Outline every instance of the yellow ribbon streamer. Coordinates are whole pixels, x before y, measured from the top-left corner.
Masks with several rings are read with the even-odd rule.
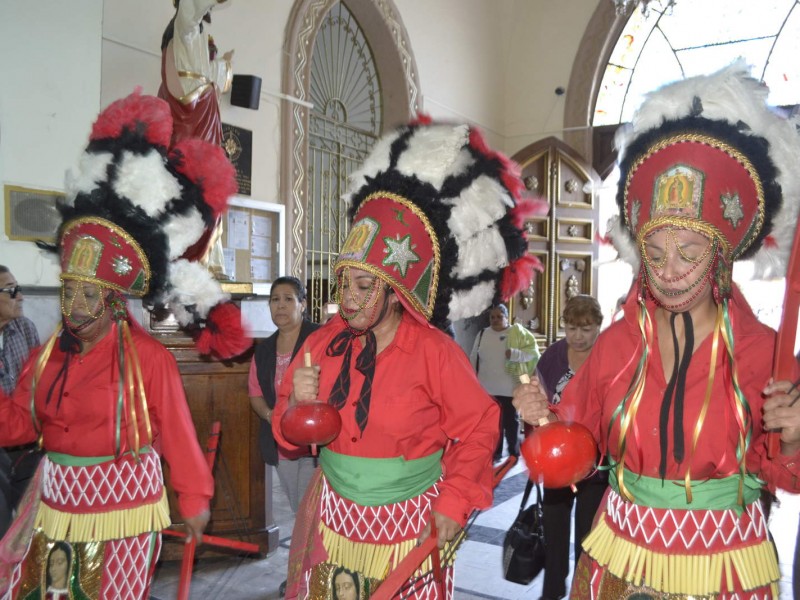
[[[713,332],[712,344],[709,373],[703,404],[699,417],[695,424],[691,450],[685,475],[685,484],[687,503],[692,503],[691,476],[691,464],[707,414],[710,405],[716,369],[720,334],[723,333],[723,316],[722,305],[717,305],[717,315]],[[740,486],[740,505],[743,492]]]
[[[39,435],[39,447],[42,447],[43,442],[41,429],[39,421],[36,415],[35,404],[36,391],[42,375],[62,328],[60,321],[55,330],[42,350],[39,354],[37,358],[31,390],[30,410],[35,432]]]
[[[139,401],[148,439],[146,444],[151,443],[153,438],[146,396],[141,369],[141,365],[137,351],[127,322],[123,322],[123,331],[127,344],[129,353],[131,359],[128,364],[128,368],[134,370],[129,379],[131,387],[131,412],[133,420],[133,426],[135,429],[135,453],[138,459],[139,449],[139,439],[138,424],[135,405],[135,395],[133,388],[134,384],[138,392]]]

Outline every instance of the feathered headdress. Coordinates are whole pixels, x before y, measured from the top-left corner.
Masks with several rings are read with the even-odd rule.
[[[779,276],[785,272],[800,204],[800,180],[797,176],[797,158],[800,154],[800,138],[794,124],[771,110],[766,103],[768,89],[750,75],[743,60],[716,73],[672,83],[648,95],[629,126],[618,133],[620,179],[617,196],[620,215],[608,233],[621,255],[639,270],[638,316],[643,348],[653,347],[654,341],[652,323],[646,307],[645,291],[659,279],[642,246],[647,235],[662,228],[690,229],[708,238],[711,257],[702,279],[710,278],[718,312],[711,337],[722,345],[729,359],[722,364],[730,387],[728,410],[737,415],[739,430],[736,452],[739,462],[740,485],[738,503],[742,505],[747,453],[754,418],[741,388],[734,382],[738,380],[729,302],[735,295],[731,280],[732,264],[737,259],[754,258],[757,276]],[[678,369],[686,370],[675,345],[675,388],[671,384],[662,401],[662,417],[672,411],[672,459],[689,466],[706,417],[705,408],[693,424],[683,424],[684,388]],[[634,423],[644,394],[651,352],[642,352],[629,388],[614,414],[621,423]],[[620,492],[625,498],[634,499],[624,483],[627,437],[634,428],[621,427],[618,459],[615,464]],[[661,477],[665,477],[669,440],[666,425],[661,428]],[[703,407],[709,406],[718,363],[714,359],[708,367],[708,382]],[[684,478],[687,501],[692,502],[691,467],[686,468]],[[685,332],[694,331],[690,312],[683,312]],[[684,429],[697,432],[691,443],[684,439]],[[693,296],[673,308],[678,308],[692,301]],[[680,290],[680,294],[691,291],[691,285]]]
[[[372,272],[395,288],[403,305],[418,319],[444,328],[450,321],[477,315],[499,300],[506,300],[529,285],[536,269],[542,270],[539,261],[528,253],[522,227],[526,216],[547,211],[546,203],[522,196],[524,187],[520,179],[518,166],[501,154],[490,149],[477,129],[464,124],[438,124],[422,119],[389,134],[378,141],[360,169],[353,173],[347,199],[353,225],[336,264],[337,273],[349,266]]]
[[[200,352],[226,359],[242,352],[251,345],[240,324],[239,313],[206,268],[194,260],[202,255],[210,233],[236,189],[234,170],[221,148],[197,139],[183,140],[168,150],[172,129],[172,119],[168,105],[156,97],[142,95],[138,91],[113,103],[102,112],[93,126],[88,146],[81,157],[77,171],[68,175],[68,201],[60,207],[63,218],[58,237],[62,263],[62,278],[90,281],[136,296],[155,306],[168,306],[182,326],[193,332]]]
[[[764,84],[751,77],[745,63],[741,60],[711,75],[695,77],[668,85],[648,95],[635,115],[631,125],[620,130],[616,141],[620,154],[620,180],[617,197],[621,218],[611,223],[609,235],[622,258],[639,268],[638,242],[652,230],[666,224],[693,229],[721,240],[726,261],[753,257],[757,276],[781,276],[785,271],[800,203],[800,179],[796,175],[800,140],[794,123],[773,112],[766,104],[768,91]]]

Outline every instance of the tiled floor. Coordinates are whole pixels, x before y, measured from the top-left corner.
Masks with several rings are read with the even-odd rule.
[[[542,574],[526,587],[505,581],[501,574],[501,556],[503,535],[517,515],[526,479],[524,467],[517,464],[496,488],[493,507],[479,515],[470,529],[467,539],[459,550],[456,561],[455,598],[465,600],[478,599],[537,600],[541,594]],[[190,598],[206,600],[278,600],[278,586],[285,579],[293,517],[275,476],[276,488],[274,493],[276,521],[280,529],[281,546],[266,559],[228,558],[201,558],[195,566]],[[179,562],[162,562],[158,568],[152,592],[152,600],[169,600],[176,598]]]

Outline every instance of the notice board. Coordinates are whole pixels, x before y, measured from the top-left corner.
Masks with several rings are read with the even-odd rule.
[[[235,196],[230,202],[223,226],[222,241],[224,260],[224,272],[234,281],[252,283],[254,294],[268,294],[271,281],[284,274],[284,205]]]

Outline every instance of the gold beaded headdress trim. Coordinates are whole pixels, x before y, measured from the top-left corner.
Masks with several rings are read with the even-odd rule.
[[[683,132],[657,140],[631,163],[625,180],[624,193],[624,214],[627,225],[639,241],[644,237],[643,230],[651,231],[659,226],[667,225],[671,219],[681,223],[680,227],[694,230],[705,235],[715,234],[723,244],[726,258],[734,260],[743,254],[759,236],[765,221],[765,199],[762,181],[754,165],[744,153],[726,142],[706,134]],[[656,179],[651,180],[652,174],[648,175],[643,184],[648,191],[648,195],[634,193],[632,187],[637,174],[641,177],[641,167],[655,160],[664,160],[663,155],[675,150],[676,144],[699,144],[685,153],[676,154],[676,159],[667,159],[661,169],[673,168],[675,164],[689,163],[688,169],[697,169],[694,159],[706,166],[699,171],[705,178],[697,200],[696,218],[687,217],[684,211],[668,211],[658,207],[656,199]],[[746,194],[745,190],[730,189],[731,207],[726,206],[722,191],[728,189],[726,180],[737,164],[747,174],[747,183],[753,186],[754,198],[740,198],[738,194]],[[704,147],[719,151],[732,160],[712,171],[707,165],[719,162],[722,155],[703,151]],[[737,231],[740,225],[747,227],[741,236]],[[690,220],[699,224],[689,226]]]
[[[364,270],[378,277],[400,292],[413,308],[429,320],[432,316],[439,282],[440,260],[440,248],[438,239],[429,219],[417,205],[398,194],[387,192],[375,192],[366,197],[361,203],[352,228],[334,268],[337,273],[348,267]],[[364,214],[370,215],[371,202],[382,199],[389,200],[409,210],[421,222],[426,235],[412,239],[413,248],[420,256],[420,266],[424,268],[419,276],[411,276],[407,270],[399,269],[401,277],[395,275],[383,256],[385,249],[381,246],[366,240],[362,240],[363,251],[359,254],[351,241],[360,222],[365,219]],[[402,223],[403,218],[398,209],[396,214],[381,215],[380,223],[374,235],[385,239],[386,234],[396,233],[395,223]],[[424,304],[421,295],[425,298]]]
[[[148,293],[151,276],[150,265],[146,255],[136,240],[126,231],[114,223],[103,218],[85,216],[70,221],[64,226],[61,236],[62,255],[61,259],[62,267],[61,280],[73,280],[96,284],[140,298]]]
[[[663,216],[649,221],[640,229],[636,239],[638,245],[641,246],[649,235],[656,230],[666,227],[691,230],[701,234],[710,240],[717,239],[725,257],[729,259],[731,250],[727,239],[723,235],[715,226],[707,222],[691,218],[678,216]]]

